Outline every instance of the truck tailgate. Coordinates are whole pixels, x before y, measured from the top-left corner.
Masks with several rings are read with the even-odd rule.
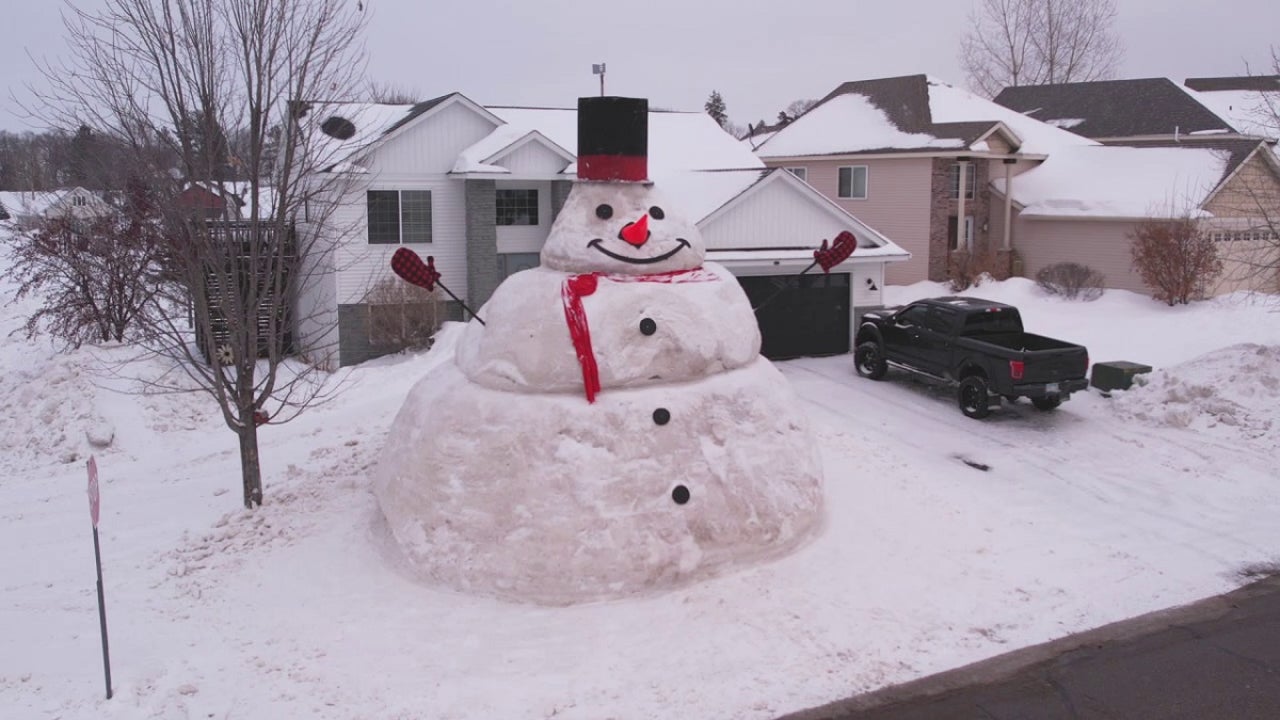
[[[1079,345],[1056,349],[1027,351],[1024,354],[1024,363],[1023,378],[1017,383],[1049,383],[1081,378],[1087,375],[1088,356],[1086,348]]]

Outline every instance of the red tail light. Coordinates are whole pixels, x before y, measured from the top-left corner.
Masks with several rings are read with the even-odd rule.
[[[1010,373],[1013,380],[1021,380],[1024,376],[1024,361],[1016,360],[1010,360]]]

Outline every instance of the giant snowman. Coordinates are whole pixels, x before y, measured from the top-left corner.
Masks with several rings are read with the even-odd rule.
[[[753,311],[739,284],[725,268],[707,262],[698,229],[647,182],[647,100],[600,96],[579,101],[578,176],[541,252],[541,266],[514,274],[501,284],[459,341],[455,358],[423,377],[411,391],[391,428],[373,483],[392,535],[415,568],[433,582],[464,592],[553,606],[656,592],[783,555],[812,535],[823,521],[823,491],[819,458],[798,403],[784,377],[759,353],[760,338]]]

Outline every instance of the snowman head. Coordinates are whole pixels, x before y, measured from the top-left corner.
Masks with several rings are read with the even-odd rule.
[[[577,181],[556,219],[541,253],[542,264],[553,269],[578,273],[599,272],[629,274],[652,274],[699,268],[706,252],[694,224],[664,203],[661,196],[647,180],[648,128],[648,102],[643,98],[603,97],[578,98]]]
[[[701,266],[705,256],[705,247],[696,226],[664,201],[660,192],[650,184],[623,182],[578,182],[572,189],[552,228],[541,253],[541,264],[560,271],[579,273],[598,272],[625,274],[650,274],[693,269]]]

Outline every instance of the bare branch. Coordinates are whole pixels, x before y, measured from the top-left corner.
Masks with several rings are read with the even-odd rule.
[[[1113,30],[1116,14],[1115,0],[982,0],[969,19],[970,26],[961,44],[960,60],[972,90],[991,98],[1005,87],[1012,86],[1088,81],[1113,78],[1122,56],[1121,43]]]

